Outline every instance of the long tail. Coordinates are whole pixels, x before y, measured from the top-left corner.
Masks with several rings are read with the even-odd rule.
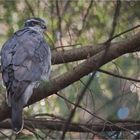
[[[23,106],[19,104],[14,102],[14,103],[11,104],[12,110],[12,127],[13,131],[17,134],[23,129],[23,120],[22,116]]]

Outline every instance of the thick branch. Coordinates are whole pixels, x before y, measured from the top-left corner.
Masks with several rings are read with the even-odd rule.
[[[71,50],[68,50],[64,52],[65,51],[53,52],[52,55],[52,64],[59,64],[63,63],[76,61],[86,59],[100,52],[106,48],[104,44],[100,44],[96,45],[90,45],[79,48],[75,48]],[[116,35],[109,39],[112,40],[115,38],[120,36],[121,35],[131,31],[135,29],[140,27],[140,25],[138,25],[134,27],[127,30]],[[134,50],[130,52],[134,52],[139,50],[139,48],[137,49],[138,48],[134,48]],[[112,42],[111,46],[115,45]]]
[[[101,59],[103,54],[104,54],[104,50],[101,51],[101,52],[87,59],[87,60],[80,64],[76,67],[69,71],[65,73],[53,80],[48,84],[49,83],[43,82],[36,90],[35,88],[34,93],[31,98],[28,104],[29,105],[34,103],[55,93],[64,88],[77,81],[84,76],[92,72],[97,69],[98,63]],[[101,66],[126,53],[129,53],[134,51],[135,50],[140,48],[140,33],[138,33],[138,34],[134,36],[127,40],[123,41],[119,43],[114,43],[116,44],[111,45],[106,55],[106,56],[100,65]],[[6,107],[0,107],[0,121],[4,120],[6,118],[10,116],[9,109]]]
[[[120,128],[125,128],[132,131],[139,131],[140,129],[140,122],[134,121],[118,121],[114,122],[115,125],[107,123],[102,122],[98,123],[86,124],[75,123],[71,123],[68,129],[68,131],[79,132],[91,132],[96,131],[94,132],[109,131],[124,131]],[[63,131],[63,127],[65,123],[64,121],[57,121],[41,119],[25,119],[25,127],[26,129],[26,125],[27,126],[34,129],[47,129],[55,131]],[[0,129],[11,129],[11,126],[9,122],[1,122],[0,125]],[[121,127],[116,127],[119,126]]]
[[[50,87],[49,85],[49,89],[45,89],[48,88],[45,84],[41,84],[39,88],[35,90],[35,91],[29,103],[30,104],[31,104],[48,96],[54,93],[55,93],[60,90],[77,81],[84,76],[90,73],[96,69],[98,63],[102,57],[102,54],[105,52],[103,51],[96,55],[91,57],[73,69],[65,73],[53,80],[52,81]],[[103,61],[102,60],[101,66],[106,63],[107,63],[112,60],[126,53],[131,52],[131,50],[138,49],[140,46],[140,33],[134,36],[134,37],[130,39],[117,44],[112,45],[108,51],[106,57]],[[37,93],[39,92],[40,94]]]
[[[101,45],[91,45],[80,48],[75,48],[70,50],[64,51],[57,51],[59,52],[54,51],[52,54],[52,64],[58,64],[70,62],[81,60],[86,59],[98,53],[104,49],[105,48],[103,44],[99,44]]]

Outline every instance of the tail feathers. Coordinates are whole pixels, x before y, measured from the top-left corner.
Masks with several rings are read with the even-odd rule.
[[[23,129],[23,121],[22,114],[23,106],[19,105],[16,103],[12,103],[12,127],[13,131],[17,134]]]

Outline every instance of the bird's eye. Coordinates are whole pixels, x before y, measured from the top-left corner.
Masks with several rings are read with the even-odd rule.
[[[35,22],[30,23],[33,25],[31,26],[35,26]]]

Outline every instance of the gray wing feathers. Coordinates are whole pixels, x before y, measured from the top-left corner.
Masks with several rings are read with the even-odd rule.
[[[2,48],[1,52],[2,66],[2,70],[8,66],[9,65],[10,65],[12,58],[12,54],[14,51],[14,47],[16,46],[17,42],[14,36],[13,38],[11,38],[6,42]]]
[[[8,41],[7,41],[3,47],[1,52],[2,54],[2,67],[3,79],[6,86],[6,87],[10,86],[8,85],[9,83],[11,78],[9,75],[9,67],[11,67],[12,79],[11,87],[15,95],[15,96],[20,97],[20,96],[26,89],[31,82],[39,81],[41,78],[44,79],[48,79],[48,76],[50,72],[51,58],[50,54],[50,50],[48,46],[42,37],[35,33],[27,32],[26,32],[20,36],[16,36],[16,34]]]

